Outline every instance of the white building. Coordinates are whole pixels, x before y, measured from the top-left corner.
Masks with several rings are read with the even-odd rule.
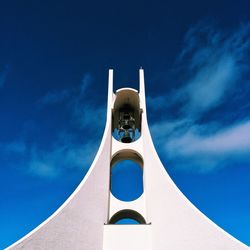
[[[44,222],[27,235],[6,249],[49,250],[62,250],[66,249],[81,250],[245,250],[250,248],[248,247],[224,231],[205,216],[184,196],[174,183],[165,170],[155,150],[148,127],[145,101],[144,72],[140,68],[140,86],[139,91],[129,88],[120,89],[113,93],[113,70],[109,70],[109,80],[107,114],[106,125],[102,141],[97,154],[87,174],[74,192],[59,209]],[[143,171],[143,194],[135,200],[128,202],[121,201],[113,196],[110,190],[110,174],[112,168],[118,161],[129,159],[138,163]],[[134,225],[130,224],[122,225],[114,224],[119,220],[124,218],[131,218],[141,223]],[[119,131],[120,141],[111,136],[114,130]],[[139,132],[140,136],[136,141],[133,134],[135,130]]]

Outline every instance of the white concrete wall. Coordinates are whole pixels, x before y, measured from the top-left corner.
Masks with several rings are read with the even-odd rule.
[[[153,250],[164,250],[168,249],[177,250],[236,250],[250,249],[217,226],[196,208],[194,207],[180,191],[169,177],[157,156],[150,139],[149,135],[144,137],[145,143],[144,161],[145,171],[144,175],[145,181],[144,183],[146,196],[146,206],[148,219],[152,224],[152,234]],[[144,126],[144,133],[147,133],[147,128]]]
[[[110,71],[109,80],[107,122],[102,142],[96,157],[89,171],[74,193],[70,197],[55,213],[37,228],[7,249],[48,250],[62,250],[66,249],[83,250],[242,250],[250,249],[217,226],[190,203],[173,182],[162,165],[154,148],[147,123],[143,70],[140,70],[140,106],[143,110],[142,117],[142,131],[141,138],[136,142],[128,144],[122,144],[111,138],[111,111],[115,98],[113,91],[113,72]],[[113,155],[122,150],[134,150],[143,158],[143,170],[144,194],[136,200],[131,202],[123,202],[110,195],[109,185],[110,171],[110,162]],[[140,213],[145,219],[148,224],[140,225],[105,225],[114,213],[124,209],[131,209]]]
[[[106,146],[109,144],[110,137],[108,136],[104,142],[101,152],[98,154],[98,158],[89,172],[72,196],[67,200],[64,205],[44,223],[24,238],[8,249],[47,250],[64,250],[74,249],[93,250],[102,249],[103,239],[103,225],[107,222],[108,208],[109,182],[109,173],[110,147]],[[110,126],[106,132],[110,134]]]
[[[144,180],[144,189],[146,200],[146,206],[148,221],[152,223],[152,250],[165,250],[169,249],[174,250],[239,250],[250,249],[248,247],[227,233],[210,220],[195,207],[181,192],[174,183],[165,170],[156,152],[152,141],[147,122],[146,112],[143,112],[142,119],[142,136],[143,140]],[[140,93],[141,103],[145,105],[145,96],[143,78],[143,72],[141,69],[141,89]],[[145,106],[142,109],[146,110]]]
[[[113,95],[113,72],[110,71],[109,77],[107,120],[102,141],[96,156],[88,172],[81,183],[74,192],[58,210],[44,222],[28,234],[6,249],[11,250],[22,249],[33,250],[67,250],[71,249],[78,250],[97,250],[102,249],[103,241],[103,227],[106,222],[107,224],[109,208],[109,186],[110,178],[109,169],[111,153],[111,107]]]
[[[103,250],[114,250],[112,249],[119,250],[152,250],[151,227],[151,225],[105,225],[104,228],[104,237]]]

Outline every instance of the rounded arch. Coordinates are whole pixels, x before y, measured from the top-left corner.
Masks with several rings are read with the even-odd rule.
[[[119,221],[123,219],[131,219],[136,221],[140,224],[146,224],[146,220],[144,218],[141,214],[134,210],[129,209],[125,209],[120,211],[119,211],[112,216],[109,222],[109,224],[115,224]]]
[[[143,168],[143,159],[141,155],[137,152],[133,150],[127,149],[119,151],[112,157],[111,164],[111,168],[117,163],[124,160],[131,160],[135,162],[140,165],[141,168]]]
[[[140,107],[140,98],[137,90],[129,88],[124,88],[116,91],[116,96],[112,111],[112,134],[115,139],[123,143],[130,143],[135,141],[139,139],[141,135],[141,117],[142,111]]]

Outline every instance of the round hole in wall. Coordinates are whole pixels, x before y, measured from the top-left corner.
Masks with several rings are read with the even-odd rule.
[[[142,195],[143,191],[143,167],[142,169],[143,164],[142,160],[139,155],[132,151],[124,151],[120,152],[112,159],[111,164],[111,191],[114,196],[118,199],[124,201],[132,201],[138,198]]]

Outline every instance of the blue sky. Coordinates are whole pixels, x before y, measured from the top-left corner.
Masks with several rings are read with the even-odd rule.
[[[27,233],[54,212],[72,192],[86,173],[95,154],[101,139],[105,121],[108,68],[114,68],[115,89],[126,86],[138,88],[138,70],[141,65],[145,71],[148,117],[152,136],[160,157],[169,173],[183,193],[205,214],[238,239],[250,245],[250,94],[250,4],[248,0],[228,1],[129,1],[121,3],[116,1],[95,2],[62,0],[60,1],[5,1],[0,8],[0,112],[1,116],[0,129],[0,248],[5,247]],[[125,189],[119,191],[121,195]]]

